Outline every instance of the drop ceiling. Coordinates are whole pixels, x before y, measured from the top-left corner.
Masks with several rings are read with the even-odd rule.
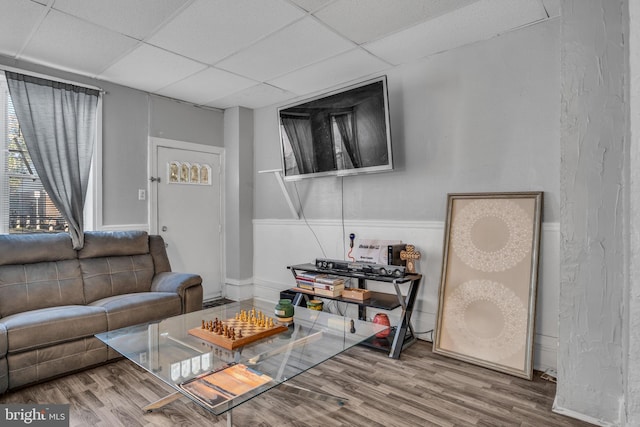
[[[203,106],[223,109],[236,106],[256,108],[282,102],[381,74],[393,67],[451,49],[491,37],[559,15],[559,0],[0,0],[0,56],[35,63]]]

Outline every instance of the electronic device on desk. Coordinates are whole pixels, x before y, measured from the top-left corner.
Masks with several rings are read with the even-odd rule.
[[[353,262],[333,259],[317,258],[315,263],[316,267],[321,270],[327,270],[340,271],[352,273],[358,273],[383,277],[400,278],[405,276],[405,267],[397,265],[387,265],[362,262]]]

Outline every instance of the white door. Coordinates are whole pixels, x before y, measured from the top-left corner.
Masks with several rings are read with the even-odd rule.
[[[155,212],[156,218],[151,219],[152,229],[162,236],[165,241],[168,255],[173,271],[195,273],[202,276],[204,298],[209,299],[222,296],[223,271],[222,246],[222,215],[223,209],[222,169],[222,149],[194,144],[154,139],[151,145],[153,153],[155,149],[154,182],[150,191],[156,190],[152,202],[156,207]],[[153,216],[154,212],[153,206],[151,210]]]

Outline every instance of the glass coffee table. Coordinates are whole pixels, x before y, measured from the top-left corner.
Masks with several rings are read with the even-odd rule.
[[[300,374],[385,330],[385,326],[295,306],[293,322],[285,327],[280,326],[275,315],[275,304],[255,299],[250,299],[173,317],[161,321],[128,327],[96,335],[104,343],[176,390],[170,395],[141,409],[150,412],[185,396],[216,415],[227,413],[227,424],[232,425],[231,409],[275,387],[321,400],[334,400],[341,405],[346,399],[290,385],[286,381]],[[275,321],[271,328],[269,317]]]

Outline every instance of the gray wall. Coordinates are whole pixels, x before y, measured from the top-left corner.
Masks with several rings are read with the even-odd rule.
[[[627,290],[626,259],[629,250],[627,238],[629,224],[628,203],[629,193],[628,108],[628,3],[624,1],[598,0],[566,0],[563,4],[562,29],[562,63],[561,208],[561,271],[558,365],[558,385],[555,406],[557,410],[588,415],[594,420],[625,425],[622,418],[627,356],[624,347],[629,335],[627,306],[625,302]]]
[[[559,221],[559,132],[560,98],[559,20],[555,19],[483,42],[436,55],[424,60],[395,68],[387,72],[388,80],[395,168],[393,172],[344,177],[344,217],[348,220],[445,220],[446,193],[454,192],[543,190],[545,194],[544,222]],[[287,184],[295,202],[297,189],[307,218],[334,219],[341,216],[341,178],[324,177]],[[277,106],[255,110],[255,153],[256,171],[281,168],[277,120]],[[256,175],[255,219],[290,218],[290,213],[279,187],[272,175]]]
[[[103,100],[103,139],[102,143],[103,169],[103,225],[146,225],[148,221],[147,201],[138,201],[138,189],[149,189],[147,168],[148,136],[165,138],[216,146],[224,147],[223,112],[215,110],[207,110],[162,97],[150,96],[144,92],[69,73],[0,56],[0,64],[50,76],[99,87],[106,91]]]
[[[625,366],[626,372],[626,415],[628,425],[640,425],[640,369],[636,369],[640,364],[640,220],[640,166],[640,20],[640,2],[629,2],[629,25],[630,35],[629,39],[630,93],[630,143],[629,184],[630,248],[628,256],[630,273],[629,280],[629,291],[627,300],[629,305],[629,342],[625,346],[624,350],[629,356]]]

